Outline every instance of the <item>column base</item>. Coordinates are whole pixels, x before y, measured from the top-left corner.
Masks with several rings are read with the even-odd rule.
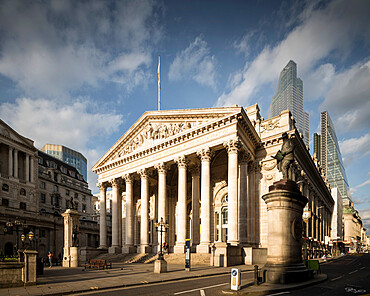
[[[307,281],[313,277],[312,271],[308,270],[303,263],[292,264],[288,265],[278,264],[271,264],[267,263],[264,268],[264,271],[266,271],[266,282],[276,284],[285,284],[302,282]]]
[[[201,242],[201,244],[197,246],[197,253],[210,253],[210,247],[208,243],[206,244],[202,244]]]
[[[181,254],[185,253],[185,245],[183,244],[178,244],[174,246],[174,253],[181,253]]]
[[[108,250],[108,247],[105,245],[101,245],[97,248],[100,250]]]
[[[123,246],[121,250],[120,248],[121,253],[124,254],[131,254],[136,253],[136,247],[132,246]]]
[[[167,271],[167,262],[164,260],[155,260],[154,265],[154,273],[166,273]]]
[[[147,253],[151,253],[152,249],[150,246],[146,245],[140,245],[137,250],[137,253],[143,253],[141,254]]]
[[[119,246],[112,246],[108,248],[108,253],[113,254],[117,254],[121,253],[121,247]]]

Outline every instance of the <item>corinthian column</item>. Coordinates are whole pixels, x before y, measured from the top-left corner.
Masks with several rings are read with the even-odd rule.
[[[197,253],[209,253],[210,237],[210,222],[211,217],[210,212],[211,196],[210,179],[211,175],[210,168],[210,164],[213,154],[210,148],[206,148],[197,152],[197,154],[201,160],[201,238],[200,243],[197,247]]]
[[[124,177],[124,178],[126,185],[126,240],[125,238],[126,245],[122,248],[122,252],[125,253],[134,253],[135,251],[134,244],[133,246],[134,240],[134,215],[133,194],[133,180],[132,175],[128,174],[127,173]]]
[[[238,226],[239,224],[239,240],[240,244],[247,244],[247,215],[248,193],[248,187],[247,183],[248,179],[248,163],[251,159],[251,156],[249,152],[244,152],[240,154],[239,165],[240,163],[240,177],[239,175],[240,183],[239,199],[240,207],[240,212]]]
[[[30,173],[29,166],[30,166],[29,159],[30,156],[27,154],[25,154],[25,181],[28,182],[30,181],[29,176],[29,171]]]
[[[34,183],[34,157],[32,156],[30,156],[30,182],[33,183]]]
[[[13,175],[13,148],[11,147],[9,147],[8,165],[8,173],[9,177],[12,177]]]
[[[155,169],[159,170],[158,171],[158,221],[160,221],[162,217],[164,222],[165,220],[166,222],[166,201],[167,197],[166,182],[166,177],[167,167],[164,163],[160,163],[156,165],[155,164]],[[161,235],[159,232],[158,234],[158,242],[160,245],[161,239]],[[165,233],[162,233],[162,241],[163,243],[165,240]],[[157,247],[160,248],[160,246]]]
[[[228,218],[228,242],[232,245],[236,245],[239,243],[238,234],[238,151],[240,147],[240,142],[238,138],[234,138],[224,143],[224,147],[227,149],[228,155]]]
[[[191,236],[192,242],[192,246],[196,246],[199,244],[200,236],[200,226],[199,207],[200,185],[199,187],[200,179],[200,171],[198,166],[194,166],[191,168],[192,178],[192,229],[191,233],[192,237]]]
[[[106,206],[106,193],[107,187],[104,183],[99,183],[98,186],[100,190],[100,244],[99,248],[104,249],[108,248],[107,247],[107,225]]]
[[[177,231],[178,229],[176,245],[175,244],[174,253],[184,253],[185,242],[186,236],[187,214],[186,210],[187,188],[187,180],[186,176],[187,170],[187,160],[185,156],[181,156],[177,158],[176,157],[175,161],[178,165],[178,201],[177,205],[178,213],[178,224]]]
[[[138,250],[138,252],[143,253],[148,253],[150,252],[149,243],[149,186],[148,173],[147,169],[143,169],[137,172],[141,175],[141,233],[140,250]]]
[[[14,163],[13,161],[14,167],[14,177],[17,178],[18,178],[18,150],[16,149],[14,149]]]
[[[120,225],[119,220],[120,214],[119,216],[120,207],[121,201],[120,203],[119,187],[119,183],[120,183],[119,179],[114,179],[110,181],[112,188],[112,245],[109,249],[109,253],[119,253],[120,249],[119,232],[120,231],[119,226]]]

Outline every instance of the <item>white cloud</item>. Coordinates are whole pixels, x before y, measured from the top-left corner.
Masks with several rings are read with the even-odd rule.
[[[185,79],[190,78],[202,85],[209,86],[215,89],[215,71],[216,61],[214,57],[210,55],[210,51],[208,47],[207,42],[203,40],[202,36],[198,36],[186,49],[177,54],[174,60],[169,68],[169,72],[168,76],[170,80],[175,81],[181,80]]]
[[[112,81],[123,83],[129,81],[128,86],[132,87],[133,81],[128,78],[133,74],[144,79],[146,75],[136,75],[136,72],[148,71],[148,67],[151,62],[150,53],[154,45],[158,40],[161,29],[157,26],[154,11],[156,4],[152,1],[119,1],[109,5],[102,1],[65,1],[41,2],[32,1],[2,1],[0,5],[0,34],[1,39],[0,52],[0,73],[13,80],[28,95],[43,97],[62,96],[85,85],[96,86],[102,81]],[[136,87],[143,81],[137,78],[134,82]]]
[[[334,65],[329,63],[320,65],[317,69],[310,72],[304,77],[302,77],[304,84],[304,100],[306,101],[315,100],[326,95],[333,83],[334,78],[336,73],[335,74],[335,69]]]
[[[370,36],[369,32],[366,28],[370,28],[370,20],[367,12],[370,8],[370,3],[367,1],[332,1],[326,5],[321,5],[317,8],[309,7],[301,13],[301,23],[290,32],[287,37],[274,47],[266,46],[258,56],[245,68],[242,81],[229,92],[220,96],[216,104],[219,106],[227,106],[235,104],[244,105],[248,105],[252,96],[261,88],[266,84],[276,83],[280,72],[287,63],[292,59],[298,64],[298,76],[303,77],[308,76],[313,71],[325,70],[320,67],[320,62],[331,54],[346,55],[350,50],[354,40],[361,39],[365,39],[368,43]],[[318,88],[326,89],[325,85]]]
[[[339,130],[344,130],[344,131],[368,128],[370,125],[370,59],[367,62],[354,65],[349,69],[337,75],[330,90],[326,96],[321,108],[328,110],[338,119],[335,122]]]
[[[360,159],[370,154],[370,149],[369,151],[370,143],[370,133],[368,133],[358,138],[353,138],[344,140],[339,142],[341,154],[342,154],[345,167],[346,166],[348,166],[352,161]]]
[[[8,103],[2,103],[0,110],[0,117],[20,134],[35,141],[35,146],[40,149],[46,143],[62,144],[66,146],[81,152],[89,160],[88,172],[92,166],[104,152],[105,147],[98,151],[99,147],[94,149],[88,148],[93,144],[103,140],[118,130],[119,126],[123,123],[122,115],[107,113],[88,111],[92,104],[80,99],[70,105],[59,104],[55,102],[42,99],[34,100],[27,98],[18,98],[14,104]],[[88,180],[92,187],[97,181],[89,178],[94,178],[93,174],[88,173]]]

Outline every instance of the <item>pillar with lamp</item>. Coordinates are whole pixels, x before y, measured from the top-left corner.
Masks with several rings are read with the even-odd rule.
[[[165,232],[167,232],[168,227],[169,227],[168,223],[163,220],[163,217],[160,218],[162,219],[158,222],[154,223],[156,230],[160,235],[160,250],[158,254],[158,258],[155,262],[154,267],[154,272],[157,273],[162,273],[167,272],[167,263],[164,259],[163,252],[163,236]]]

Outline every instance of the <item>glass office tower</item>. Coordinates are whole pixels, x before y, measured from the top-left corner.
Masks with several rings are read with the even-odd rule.
[[[296,122],[296,126],[298,130],[304,137],[304,142],[308,147],[309,143],[309,114],[303,111],[303,83],[301,79],[297,77],[297,66],[294,61],[290,60],[288,64],[283,69],[280,74],[277,90],[271,101],[269,112],[269,118],[279,115],[283,110],[289,109],[292,115]]]
[[[62,145],[51,144],[47,144],[40,150],[56,158],[61,160],[70,165],[76,168],[78,171],[83,177],[86,182],[87,180],[87,159],[79,152],[69,148]]]
[[[320,163],[326,174],[328,181],[332,188],[337,187],[344,201],[346,200],[350,200],[348,183],[344,167],[340,150],[333,123],[327,111],[323,111],[325,112],[321,112],[321,126],[320,149]]]

